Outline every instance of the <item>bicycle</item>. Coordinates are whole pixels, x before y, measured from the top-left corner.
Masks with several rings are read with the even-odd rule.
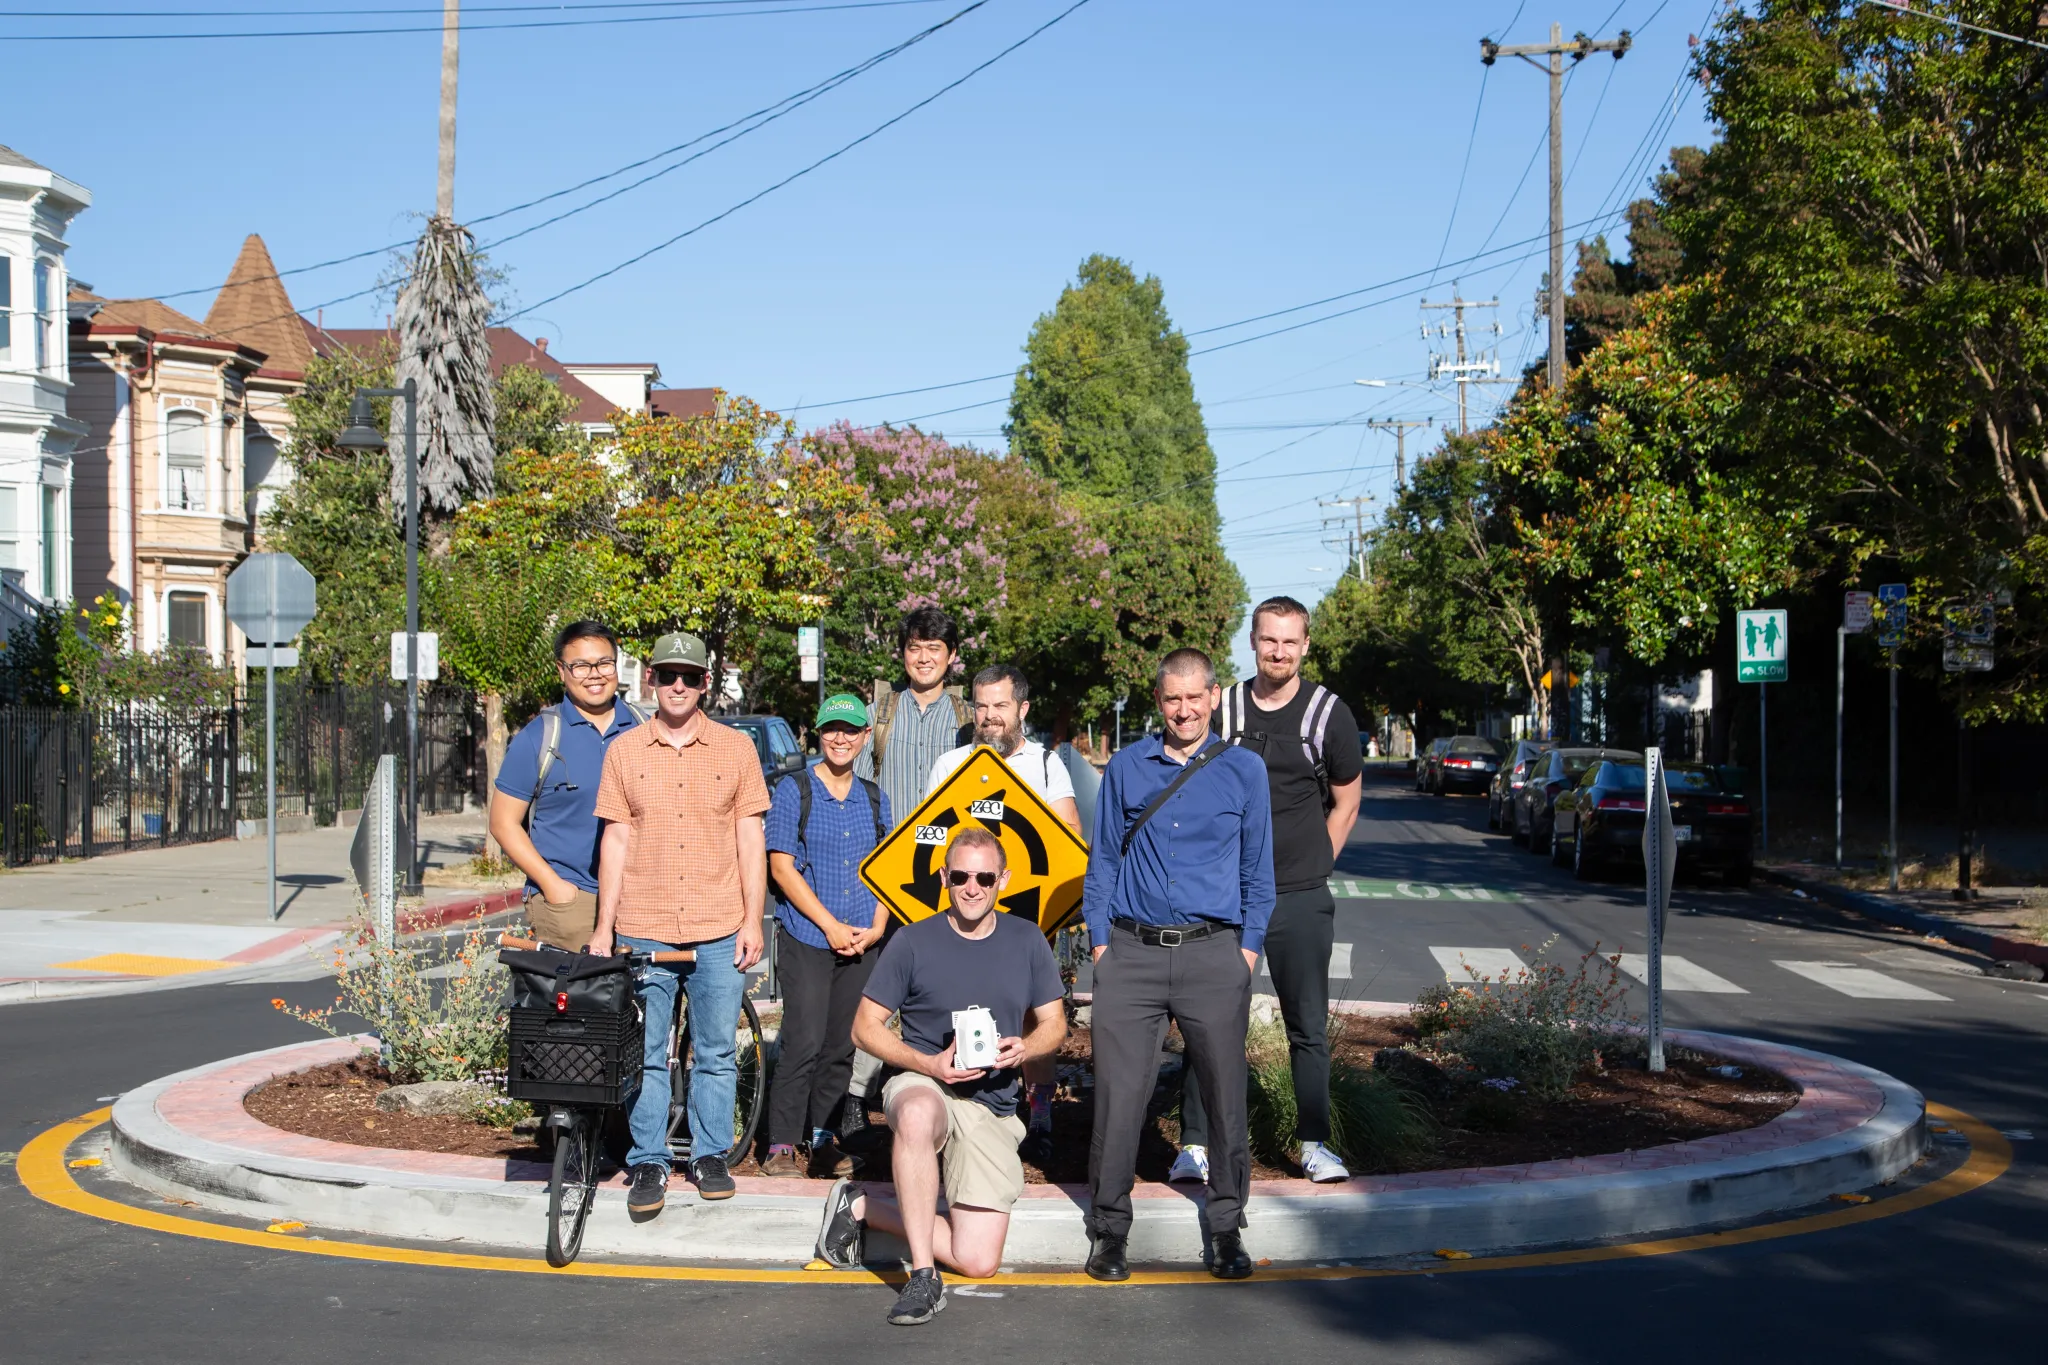
[[[736,1087],[733,1144],[719,1154],[735,1164],[752,1151],[765,1108],[768,1085],[765,1038],[752,996],[766,978],[758,977],[746,989],[736,1030]],[[687,1003],[682,992],[678,992],[678,1018],[672,1031],[668,1063],[671,1081],[668,1144],[674,1157],[686,1164],[691,1158],[693,1145],[689,1129],[687,1109],[690,1070],[690,1038]]]

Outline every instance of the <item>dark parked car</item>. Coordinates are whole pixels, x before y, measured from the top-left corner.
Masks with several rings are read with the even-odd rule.
[[[1642,834],[1646,817],[1646,770],[1640,762],[1604,761],[1587,770],[1576,785],[1555,802],[1552,859],[1561,866],[1568,861],[1581,881],[1593,878],[1606,864],[1640,863]],[[1727,792],[1714,768],[1702,765],[1674,765],[1665,769],[1679,873],[1717,870],[1730,885],[1746,885],[1751,879],[1751,833],[1748,802],[1739,795]]]
[[[1491,829],[1504,830],[1513,823],[1512,806],[1516,794],[1525,784],[1539,757],[1553,748],[1553,741],[1520,740],[1515,742],[1511,753],[1503,757],[1489,786],[1488,824]]]
[[[803,770],[806,765],[802,750],[789,724],[781,717],[755,714],[719,718],[722,722],[740,731],[753,741],[761,763],[764,781],[771,787],[782,775]]]
[[[1553,749],[1534,760],[1524,786],[1513,795],[1510,837],[1538,854],[1551,850],[1553,807],[1558,797],[1575,785],[1590,767],[1604,760],[1641,763],[1641,755],[1633,751],[1587,747]]]
[[[1449,738],[1441,738],[1432,741],[1417,757],[1415,767],[1415,791],[1424,792],[1433,789],[1435,767],[1452,742]]]
[[[1453,790],[1484,791],[1501,763],[1501,747],[1496,740],[1473,735],[1452,736],[1432,766],[1432,792],[1443,797]]]

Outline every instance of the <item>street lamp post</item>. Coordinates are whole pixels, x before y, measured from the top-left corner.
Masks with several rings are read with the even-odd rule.
[[[401,388],[358,388],[353,395],[348,426],[335,440],[338,448],[383,452],[388,443],[375,424],[371,400],[379,398],[404,399],[405,485],[405,517],[407,792],[408,890],[418,884],[418,651],[419,617],[418,563],[419,530],[418,501],[417,381],[409,377]]]

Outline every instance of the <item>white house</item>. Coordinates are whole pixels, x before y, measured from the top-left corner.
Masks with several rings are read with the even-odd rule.
[[[72,220],[92,203],[89,191],[6,147],[0,145],[0,581],[0,634],[47,605],[71,597],[70,499],[73,450],[88,428],[67,413],[71,383],[68,363],[66,233]]]

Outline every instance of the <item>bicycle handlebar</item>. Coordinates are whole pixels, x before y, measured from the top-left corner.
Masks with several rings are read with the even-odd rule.
[[[645,957],[655,963],[691,963],[695,961],[695,950],[668,950],[642,954],[632,953],[628,950],[618,950],[619,954]],[[504,935],[499,939],[498,947],[516,950],[536,950],[544,946],[537,941]]]

